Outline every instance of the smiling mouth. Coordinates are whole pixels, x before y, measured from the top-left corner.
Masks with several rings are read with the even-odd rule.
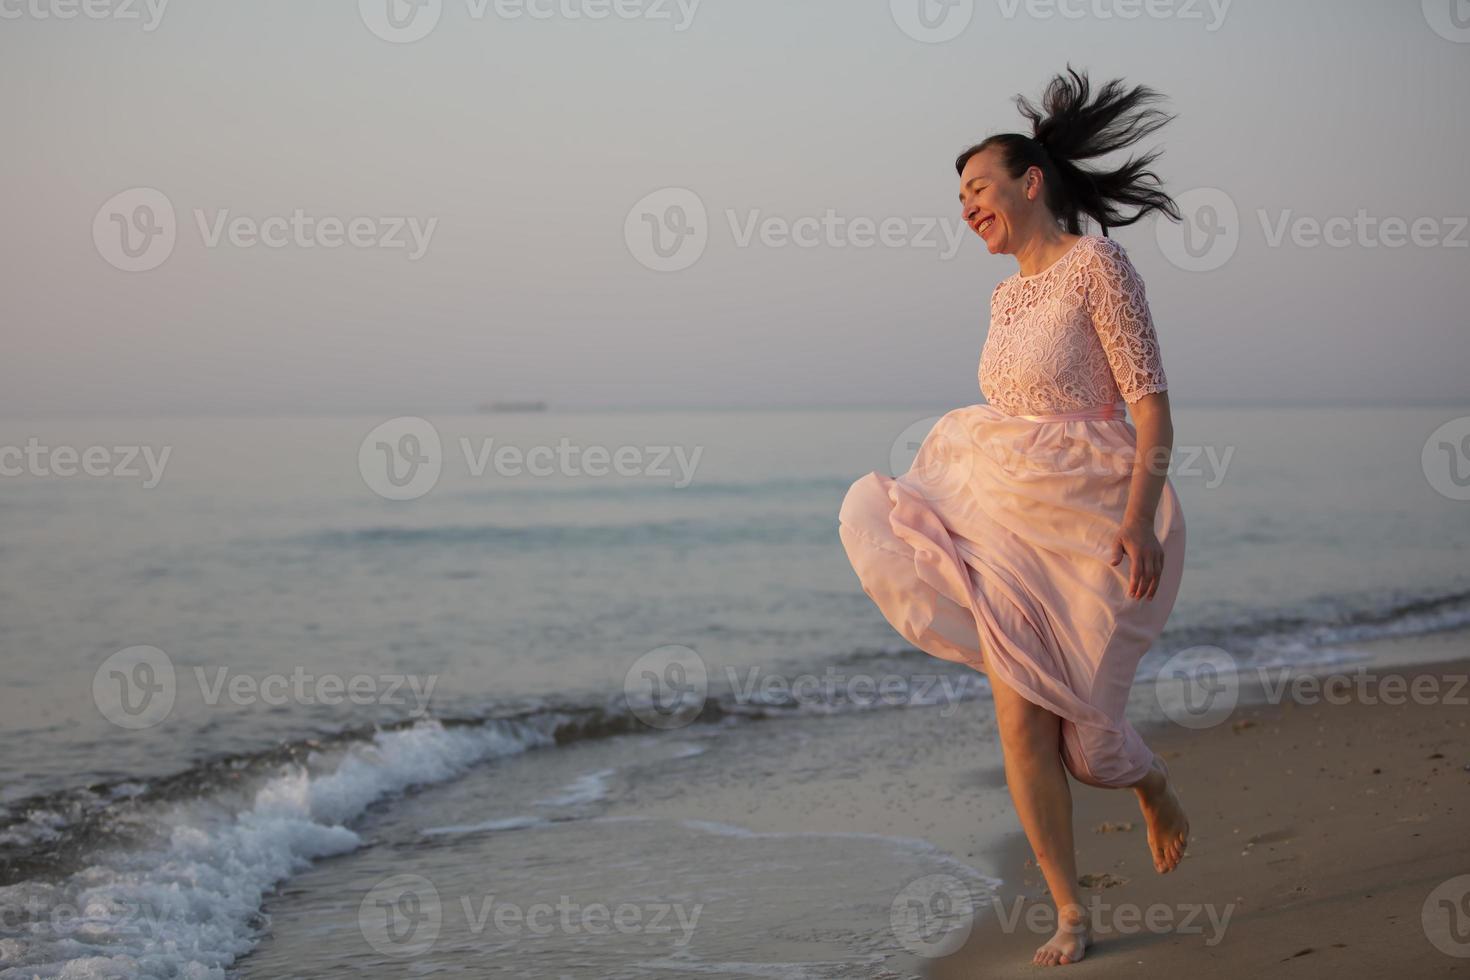
[[[986,229],[992,225],[996,221],[993,215],[977,223],[974,227],[976,232],[983,235]]]

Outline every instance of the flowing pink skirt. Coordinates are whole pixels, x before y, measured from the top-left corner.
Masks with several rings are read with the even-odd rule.
[[[1131,785],[1147,774],[1153,755],[1124,715],[1138,662],[1161,633],[1178,594],[1185,550],[1185,520],[1173,484],[1166,480],[1153,525],[1166,554],[1161,580],[1153,600],[1128,597],[1130,557],[1110,565],[1112,548],[1128,499],[1137,432],[1117,404],[1050,416],[1008,416],[987,403],[959,408],[941,417],[924,441],[909,471],[894,479],[872,471],[852,484],[839,511],[839,535],[865,592],[904,639],[933,657],[967,664],[1011,685],[1018,693],[1062,718],[1062,754],[1069,772],[1086,784],[1114,787]]]

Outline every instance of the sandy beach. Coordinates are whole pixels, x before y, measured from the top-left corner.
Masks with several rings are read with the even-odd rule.
[[[1342,671],[1337,687],[1300,683],[1296,694],[1238,706],[1223,723],[1199,731],[1169,724],[1147,728],[1145,736],[1169,761],[1191,819],[1192,840],[1181,868],[1162,877],[1150,865],[1143,828],[1132,796],[1074,784],[1079,877],[1096,883],[1085,891],[1100,927],[1085,961],[1061,968],[1070,976],[1116,976],[1137,971],[1204,978],[1270,975],[1302,977],[1461,976],[1470,973],[1470,881],[1470,853],[1470,659],[1429,663]],[[1041,924],[1049,920],[1044,884],[1019,833],[993,855],[1004,879],[998,907],[978,916],[962,949],[933,963],[934,980],[1029,976],[1046,969],[1030,965],[1031,951],[1049,936],[1028,928],[1028,914]],[[1427,660],[1467,650],[1464,633],[1382,644],[1384,660]]]

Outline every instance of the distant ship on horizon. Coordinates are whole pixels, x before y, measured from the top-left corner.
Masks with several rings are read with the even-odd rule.
[[[478,411],[484,413],[519,412],[542,412],[548,409],[547,401],[539,400],[500,400],[496,401],[484,402],[478,406]]]

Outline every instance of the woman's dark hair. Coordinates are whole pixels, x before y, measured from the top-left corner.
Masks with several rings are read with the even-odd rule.
[[[1033,137],[1011,132],[992,135],[963,152],[955,162],[959,174],[974,155],[992,146],[997,147],[1008,175],[1019,179],[1032,165],[1041,168],[1044,176],[1045,202],[1053,214],[1064,219],[1069,233],[1082,234],[1081,215],[1089,216],[1098,223],[1105,237],[1109,228],[1134,224],[1151,210],[1159,210],[1175,221],[1183,220],[1175,201],[1161,190],[1159,176],[1147,169],[1163,151],[1157,149],[1128,161],[1116,170],[1106,172],[1081,168],[1076,161],[1092,159],[1123,148],[1160,129],[1174,117],[1147,106],[1162,99],[1160,93],[1141,85],[1128,90],[1121,79],[1106,82],[1089,105],[1090,87],[1086,72],[1080,74],[1067,65],[1069,77],[1059,74],[1047,86],[1040,111],[1023,96],[1016,96],[1017,107],[1032,123]],[[1116,205],[1137,207],[1131,217],[1122,213]]]

